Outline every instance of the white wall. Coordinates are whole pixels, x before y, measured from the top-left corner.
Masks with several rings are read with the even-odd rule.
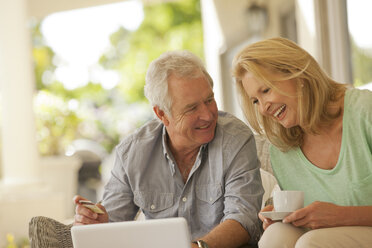
[[[252,30],[250,20],[247,11],[252,1],[240,0],[229,1],[219,0],[206,0],[202,2],[202,14],[204,30],[205,53],[207,68],[215,82],[214,90],[219,109],[229,112],[244,120],[239,104],[237,95],[231,72],[231,65],[234,55],[242,48],[246,45],[261,39],[281,35],[281,30],[280,21],[282,16],[293,10],[294,6],[294,1],[290,0],[276,0],[258,1],[259,4],[266,7],[269,15],[267,28],[258,33],[252,34]]]

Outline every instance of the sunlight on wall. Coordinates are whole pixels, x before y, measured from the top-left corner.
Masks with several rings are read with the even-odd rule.
[[[348,21],[349,29],[351,35],[359,47],[367,48],[372,49],[372,33],[366,29],[366,25],[372,23],[372,17],[371,13],[372,7],[372,1],[358,0],[347,0]]]
[[[372,5],[372,1],[354,0],[348,0],[347,3],[348,20],[348,24],[350,35],[351,42],[353,75],[353,82],[354,86],[366,89],[372,90],[372,33],[366,29],[366,25],[372,22],[372,17],[371,13]]]
[[[298,29],[297,27],[298,37],[298,41],[300,45],[316,58],[317,58],[316,40],[316,36],[315,32],[316,28],[315,23],[314,4],[313,1],[305,0],[296,0],[296,18]]]
[[[64,84],[67,89],[72,89],[86,85],[89,81],[96,82],[102,82],[103,87],[110,89],[114,87],[119,81],[119,77],[116,72],[103,69],[98,63],[99,58],[110,45],[109,36],[113,33],[120,27],[130,30],[136,30],[144,18],[143,7],[141,1],[125,1],[125,2],[101,6],[56,13],[46,17],[42,22],[41,29],[48,45],[53,49],[57,56],[54,62],[57,67],[55,74],[56,79]]]

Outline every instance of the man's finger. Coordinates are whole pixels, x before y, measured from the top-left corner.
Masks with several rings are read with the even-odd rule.
[[[76,204],[79,204],[79,201],[82,200],[87,200],[87,199],[79,195],[75,195],[73,198],[73,202]]]
[[[97,219],[98,215],[99,214],[95,213],[91,210],[84,206],[80,204],[79,203],[76,207],[76,213],[79,215],[81,215],[94,220]]]

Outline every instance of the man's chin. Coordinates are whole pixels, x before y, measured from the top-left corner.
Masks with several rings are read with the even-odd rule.
[[[215,133],[216,125],[212,126],[208,127],[210,128],[204,129],[200,129],[195,133],[195,137],[204,144],[208,143],[214,139]]]
[[[214,138],[214,131],[213,134],[205,135],[201,135],[197,138],[199,139],[201,144],[205,144],[211,142]]]

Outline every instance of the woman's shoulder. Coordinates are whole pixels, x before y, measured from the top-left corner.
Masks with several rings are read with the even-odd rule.
[[[361,105],[357,107],[363,106],[367,106],[367,110],[368,108],[369,110],[372,105],[372,91],[366,89],[362,90],[362,89],[361,89],[354,88],[346,90],[345,96],[346,106],[350,106]]]
[[[372,122],[372,91],[368,90],[354,89],[348,89],[346,92],[345,97],[345,101],[344,105],[345,111],[348,117],[348,119],[362,119],[367,122]]]
[[[283,151],[281,150],[277,147],[272,144],[270,144],[269,149],[270,159],[273,161],[279,161],[283,162],[285,160],[289,160],[298,159],[298,147],[293,148],[287,151]]]

